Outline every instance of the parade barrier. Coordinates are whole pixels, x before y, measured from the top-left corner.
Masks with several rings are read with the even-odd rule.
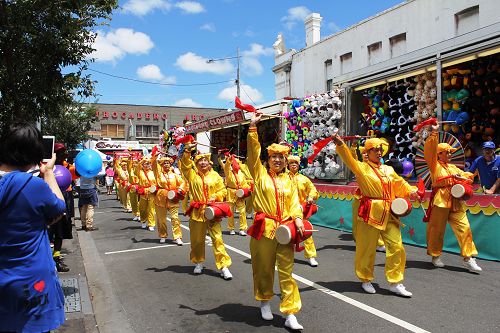
[[[475,194],[472,198],[466,201],[467,215],[472,231],[474,242],[478,251],[478,258],[500,261],[500,195],[493,195]],[[334,185],[314,182],[320,194],[320,198],[316,202],[322,207],[310,220],[313,224],[348,232],[352,232],[352,202],[357,185],[355,183],[347,185]],[[430,191],[427,191],[422,204],[417,201],[412,201],[413,209],[409,215],[401,218],[402,223],[401,232],[404,243],[418,246],[426,247],[426,223],[421,222],[424,215],[421,205],[426,209],[429,203]],[[456,239],[449,225],[447,225],[445,234],[443,250],[459,254],[460,250]]]

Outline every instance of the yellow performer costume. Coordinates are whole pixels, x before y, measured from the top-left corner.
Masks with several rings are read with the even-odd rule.
[[[119,198],[123,208],[128,212],[131,210],[129,198],[128,199],[127,186],[129,185],[128,180],[129,176],[127,170],[127,160],[119,158],[115,160],[115,169],[117,173]]]
[[[229,157],[223,163],[225,178],[225,183],[227,191],[227,201],[231,206],[233,212],[237,209],[239,213],[240,235],[246,236],[247,225],[246,212],[245,199],[239,198],[235,195],[238,189],[250,189],[250,185],[241,169],[241,162],[235,158],[237,157]],[[234,215],[228,218],[228,228],[232,235],[234,233]],[[237,165],[233,165],[232,158],[234,158]]]
[[[199,154],[195,156],[194,162],[190,159],[191,155],[190,151],[193,147],[187,146],[180,161],[180,169],[183,176],[187,181],[189,185],[190,204],[186,214],[190,216],[189,225],[190,229],[191,249],[190,257],[192,262],[196,264],[194,274],[201,274],[205,257],[205,237],[208,233],[212,241],[212,247],[215,259],[215,263],[217,268],[222,270],[222,276],[226,279],[232,278],[229,272],[228,268],[232,263],[230,256],[227,254],[222,237],[221,224],[221,219],[217,218],[213,220],[206,220],[204,213],[207,203],[212,202],[220,202],[224,200],[227,192],[222,179],[219,174],[206,165],[210,160],[210,154]],[[200,166],[203,164],[205,169]]]
[[[138,178],[140,188],[139,199],[139,203],[140,219],[142,224],[142,228],[148,227],[150,231],[154,231],[155,223],[155,209],[154,202],[155,194],[151,192],[152,186],[156,186],[156,182],[155,178],[154,173],[151,168],[151,159],[144,156],[137,165],[135,169],[135,173]]]
[[[179,206],[179,200],[171,201],[167,196],[169,190],[186,192],[186,186],[184,181],[181,176],[174,172],[174,170],[171,166],[173,162],[173,159],[169,157],[163,157],[157,160],[158,155],[154,155],[152,161],[152,166],[158,188],[154,200],[158,223],[158,233],[160,238],[160,242],[164,242],[168,235],[166,223],[167,213],[170,217],[172,225],[173,238],[178,245],[182,245],[182,233],[178,214]],[[167,164],[163,167],[158,165],[163,163]]]
[[[478,255],[472,236],[470,225],[466,214],[465,201],[452,197],[451,192],[451,188],[458,179],[471,183],[474,178],[472,173],[462,171],[455,165],[441,160],[445,158],[448,160],[452,153],[457,150],[446,143],[438,143],[438,131],[433,131],[426,140],[424,147],[424,158],[429,168],[431,177],[433,190],[431,196],[430,208],[427,212],[426,216],[429,220],[427,226],[426,234],[427,238],[427,254],[433,257],[433,264],[437,267],[445,266],[439,258],[442,252],[444,234],[447,222],[449,223],[457,239],[461,250],[461,255],[465,258],[464,266],[472,272],[478,272],[482,270],[477,264],[473,256]]]
[[[127,163],[127,167],[129,179],[129,184],[132,185],[131,189],[128,193],[130,204],[134,218],[134,221],[140,221],[139,201],[139,197],[137,193],[136,188],[139,184],[139,180],[135,172],[136,167],[139,161],[130,158]]]
[[[393,200],[397,197],[406,198],[417,191],[416,187],[411,186],[390,167],[379,162],[375,163],[370,160],[366,162],[360,162],[354,158],[346,145],[342,142],[338,136],[334,136],[334,141],[337,145],[336,151],[346,165],[355,175],[361,191],[360,205],[357,216],[356,239],[355,270],[357,277],[363,282],[362,287],[367,293],[376,293],[370,281],[374,279],[374,265],[377,243],[380,234],[383,238],[386,248],[386,258],[385,269],[386,277],[391,286],[390,291],[400,295],[408,297],[412,295],[401,283],[404,278],[406,256],[402,241],[399,218],[391,214],[390,207]],[[380,150],[383,143],[380,139],[373,138],[365,141],[365,149],[367,153],[372,149]]]
[[[253,179],[246,163],[242,163],[241,166],[241,170],[243,173],[248,183],[253,187],[254,183]],[[248,219],[253,210],[253,205],[252,196],[250,196],[245,199],[245,204],[247,217]]]
[[[319,198],[319,194],[316,188],[313,184],[311,180],[307,177],[297,172],[293,172],[289,167],[290,171],[290,176],[296,188],[297,188],[299,201],[301,205],[305,205],[307,203],[311,203]],[[304,251],[304,255],[306,259],[316,258],[317,254],[314,242],[312,235],[303,242],[305,250]],[[294,162],[300,165],[300,157],[296,156],[288,156],[288,163]],[[314,260],[310,260],[309,262],[311,266],[316,266],[319,264]]]
[[[254,191],[252,195],[255,213],[254,222],[248,232],[252,237],[250,241],[255,299],[262,302],[261,307],[262,317],[267,320],[272,320],[272,314],[269,309],[263,310],[269,306],[268,302],[274,295],[273,289],[276,264],[277,268],[281,294],[280,311],[285,314],[292,315],[300,311],[301,307],[301,299],[297,285],[292,276],[294,264],[294,248],[292,244],[283,245],[278,243],[275,238],[275,231],[279,225],[297,219],[302,219],[302,212],[298,198],[297,190],[285,168],[278,174],[271,170],[267,170],[260,161],[261,148],[256,127],[249,127],[247,142],[247,164],[255,184]],[[278,144],[273,144],[267,148],[269,155],[278,154],[287,155],[289,148]]]

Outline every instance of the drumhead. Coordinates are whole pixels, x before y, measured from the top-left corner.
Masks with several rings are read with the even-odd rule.
[[[173,190],[169,190],[167,194],[167,198],[170,200],[174,199],[176,196],[176,192]]]
[[[292,237],[290,229],[286,226],[285,225],[281,225],[276,229],[275,236],[277,242],[283,245],[289,244],[291,240]]]
[[[463,197],[465,193],[465,188],[463,185],[459,184],[456,184],[452,186],[451,190],[451,194],[454,198],[458,198],[459,199]]]
[[[213,208],[211,207],[207,207],[206,209],[205,207],[205,211],[204,213],[205,217],[207,220],[211,220],[214,219],[215,215],[215,212]]]
[[[397,198],[393,200],[391,204],[391,210],[394,214],[399,216],[407,213],[409,208],[408,206],[408,202],[405,199],[401,198]]]
[[[236,190],[236,195],[238,198],[242,198],[244,195],[245,194],[243,189],[240,189]]]

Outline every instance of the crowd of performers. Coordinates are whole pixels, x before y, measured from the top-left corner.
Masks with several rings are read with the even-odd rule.
[[[292,226],[299,236],[309,232],[307,219],[319,195],[312,182],[298,172],[300,161],[298,157],[289,155],[289,146],[275,143],[267,147],[267,161],[261,162],[261,149],[257,129],[262,115],[257,112],[252,117],[248,133],[246,161],[228,153],[219,155],[219,162],[224,171],[225,179],[212,169],[212,159],[210,153],[196,153],[197,142],[186,143],[175,168],[173,158],[156,152],[147,158],[132,154],[115,158],[114,162],[117,196],[126,211],[131,213],[144,229],[157,230],[160,243],[164,243],[168,237],[167,222],[171,222],[172,238],[176,244],[183,245],[179,216],[179,206],[188,217],[191,247],[190,258],[194,266],[194,274],[202,274],[205,260],[205,237],[210,237],[216,266],[224,280],[232,280],[231,261],[224,244],[221,222],[223,217],[228,217],[228,230],[231,235],[236,235],[233,212],[239,212],[239,236],[249,235],[255,299],[260,302],[261,317],[265,320],[273,320],[270,301],[275,294],[273,290],[276,266],[281,296],[279,309],[286,317],[285,326],[292,329],[303,329],[294,315],[301,310],[301,300],[297,284],[292,276],[295,252],[304,248],[305,257],[311,266],[318,266],[313,237],[305,238],[302,248],[292,242],[285,244],[277,240],[277,232],[284,225]],[[364,291],[371,294],[377,293],[371,282],[374,278],[374,264],[377,249],[386,252],[385,272],[390,292],[403,297],[411,297],[412,293],[403,286],[406,256],[402,241],[400,217],[391,211],[391,205],[396,198],[422,200],[423,193],[397,174],[392,167],[381,163],[384,141],[376,138],[366,139],[360,161],[339,135],[335,133],[332,138],[340,158],[355,175],[358,186],[353,204],[353,234],[356,245],[354,264],[356,274]],[[425,141],[424,156],[430,171],[432,182],[431,200],[425,218],[427,225],[427,252],[434,267],[444,267],[441,257],[445,227],[449,223],[459,243],[465,267],[476,274],[481,270],[474,258],[477,254],[465,209],[464,201],[451,195],[451,187],[458,182],[472,183],[474,175],[463,171],[449,162],[454,149],[446,143],[438,143],[438,125]],[[247,229],[247,215],[253,210],[253,224]],[[212,214],[207,214],[207,208],[212,208]]]

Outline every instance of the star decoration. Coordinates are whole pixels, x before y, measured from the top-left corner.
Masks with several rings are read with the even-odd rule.
[[[344,218],[342,217],[340,217],[339,221],[342,226],[344,223]]]
[[[412,227],[411,226],[408,232],[408,233],[410,236],[411,238],[412,236],[412,239],[415,234],[415,229]]]

